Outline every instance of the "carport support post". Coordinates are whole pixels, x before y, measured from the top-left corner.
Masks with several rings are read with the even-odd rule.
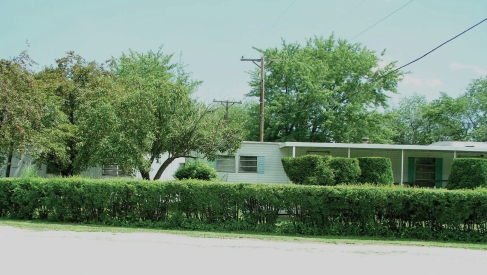
[[[348,157],[349,159],[351,155],[350,152],[350,146],[348,149]]]
[[[292,149],[292,156],[294,159],[295,155],[295,146],[293,146]]]
[[[403,185],[404,177],[404,149],[402,149],[401,152],[401,171],[400,184]]]
[[[457,158],[456,153],[456,151],[452,152],[455,153],[453,155],[453,159],[456,159]]]

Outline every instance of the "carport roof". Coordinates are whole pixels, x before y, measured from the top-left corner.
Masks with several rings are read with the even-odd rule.
[[[432,151],[436,151],[479,152],[487,152],[487,143],[481,142],[441,142],[430,145],[401,145],[387,144],[347,143],[329,143],[307,142],[281,142],[283,143],[278,143],[280,148],[298,147],[303,148],[321,148],[364,149],[391,150],[411,150]]]

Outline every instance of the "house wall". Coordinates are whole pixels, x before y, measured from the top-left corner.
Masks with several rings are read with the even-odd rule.
[[[185,163],[185,158],[177,158],[167,167],[161,176],[160,181],[165,181],[172,180],[176,179],[173,176],[175,172],[179,169],[180,165]],[[168,154],[166,153],[162,155],[161,156],[159,160],[155,160],[151,166],[150,177],[153,178],[164,161],[168,158]],[[139,172],[137,172],[135,176],[136,179],[142,179],[142,178]]]
[[[225,181],[232,182],[255,183],[288,183],[290,182],[285,173],[281,162],[281,158],[289,156],[289,150],[279,150],[279,144],[275,143],[247,142],[243,142],[241,147],[235,155],[236,163],[237,165],[238,163],[239,156],[264,156],[264,171],[262,174],[256,173],[238,173],[238,168],[236,173],[220,172],[218,174],[218,179]]]
[[[32,159],[29,155],[25,155],[20,159],[14,157],[12,161],[11,173],[10,176],[13,177],[20,177],[24,168],[30,166],[37,167],[32,163]],[[161,181],[174,180],[173,175],[179,167],[180,167],[181,163],[185,163],[185,158],[178,158],[173,161],[166,169],[162,175],[160,179]],[[81,172],[81,176],[91,178],[113,178],[113,176],[103,176],[102,173],[103,171],[101,167],[91,167],[85,171]],[[150,174],[151,178],[156,174],[157,170],[162,164],[163,160],[167,159],[167,154],[163,154],[158,162],[154,161]],[[42,177],[46,177],[50,175],[47,174],[47,169],[46,165],[41,165],[38,169],[38,175]],[[6,172],[6,165],[4,164],[0,169],[0,176],[5,178]],[[141,179],[140,173],[137,172],[134,178]]]

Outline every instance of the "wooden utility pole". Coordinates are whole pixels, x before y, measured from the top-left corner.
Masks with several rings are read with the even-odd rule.
[[[249,61],[253,62],[256,66],[260,68],[261,73],[260,88],[260,115],[259,136],[259,141],[262,142],[264,141],[264,98],[265,84],[264,86],[265,78],[265,62],[267,61],[269,65],[273,62],[281,62],[285,60],[281,59],[267,59],[264,57],[259,58],[261,59],[245,59],[242,55],[241,61]],[[257,62],[260,61],[260,66]]]
[[[213,102],[217,102],[223,104],[221,105],[225,106],[226,109],[225,118],[228,123],[228,121],[229,107],[233,106],[235,104],[242,104],[242,102],[241,101],[237,102],[231,101],[225,100],[227,101],[219,101],[213,100]]]

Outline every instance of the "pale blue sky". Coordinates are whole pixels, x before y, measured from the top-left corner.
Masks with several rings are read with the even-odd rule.
[[[26,39],[30,44],[29,53],[39,64],[39,68],[51,64],[71,49],[88,60],[101,62],[131,49],[142,52],[156,50],[163,44],[165,53],[175,53],[176,62],[180,52],[194,78],[204,82],[195,95],[202,101],[209,102],[213,100],[242,100],[249,89],[247,71],[255,68],[251,62],[240,62],[240,57],[259,58],[259,54],[252,47],[264,48],[281,46],[281,38],[289,42],[303,42],[314,35],[327,37],[334,31],[337,38],[350,39],[411,0],[366,0],[344,19],[343,17],[363,0],[326,1],[322,0],[211,0],[199,1],[189,0],[169,1],[87,0],[81,1],[59,0],[0,0],[0,58],[8,58],[16,55],[26,48]],[[358,42],[379,53],[386,48],[385,61],[397,60],[399,66],[415,59],[452,37],[487,17],[487,0],[414,0],[404,8],[352,41]],[[440,90],[452,96],[458,96],[472,79],[487,76],[487,21],[405,69],[411,72],[398,87],[400,95],[392,97],[391,102],[397,102],[398,98],[416,93],[424,95],[430,100],[438,98]]]

